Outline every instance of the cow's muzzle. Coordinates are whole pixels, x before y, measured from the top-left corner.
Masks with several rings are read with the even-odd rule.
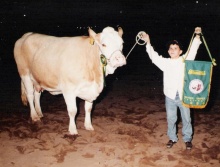
[[[113,52],[109,59],[108,60],[108,64],[113,67],[116,68],[121,66],[126,65],[126,61],[125,57],[121,51],[120,50],[116,50],[118,51]]]

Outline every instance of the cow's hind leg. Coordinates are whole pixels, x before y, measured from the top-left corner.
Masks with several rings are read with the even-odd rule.
[[[40,104],[40,100],[41,92],[36,91],[35,89],[34,92],[34,102],[36,111],[39,117],[43,117],[43,116]]]
[[[21,98],[23,105],[27,106],[28,104],[27,96],[25,87],[23,82],[21,79]]]
[[[30,109],[30,114],[33,122],[34,121],[39,121],[40,119],[40,118],[36,112],[34,105],[34,90],[33,83],[30,77],[26,75],[27,76],[21,76],[22,81],[24,85],[26,91],[26,95],[29,103]]]
[[[68,114],[70,119],[69,126],[69,131],[70,135],[77,135],[78,133],[77,128],[76,130],[75,118],[77,111],[76,100],[76,96],[73,95],[75,94],[68,92],[67,93],[63,93],[64,98],[67,106]]]
[[[91,122],[91,112],[93,104],[93,103],[86,101],[85,102],[85,120],[84,125],[87,131],[88,130],[94,130],[94,129]]]

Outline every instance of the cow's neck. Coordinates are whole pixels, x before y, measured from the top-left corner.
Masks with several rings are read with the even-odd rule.
[[[105,79],[106,73],[107,57],[106,59],[105,55],[102,54],[98,45],[97,43],[97,45],[99,49],[100,60],[102,65],[103,80],[104,83],[103,84],[105,87],[106,85]],[[91,36],[89,39],[89,43],[92,45],[95,45],[95,41]]]

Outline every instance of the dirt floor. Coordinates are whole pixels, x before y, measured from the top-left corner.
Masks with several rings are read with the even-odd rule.
[[[161,80],[154,76],[139,75],[133,74],[120,77],[115,76],[107,80],[107,86],[94,104],[92,116],[92,121],[95,131],[88,131],[84,129],[84,103],[81,99],[77,99],[78,109],[78,114],[76,121],[79,135],[72,138],[66,137],[69,121],[65,103],[62,95],[53,96],[46,92],[43,93],[41,100],[42,108],[44,116],[40,122],[33,124],[30,119],[28,107],[22,106],[20,98],[20,81],[14,66],[9,69],[13,76],[6,73],[6,64],[1,64],[2,69],[1,78],[5,79],[1,81],[0,122],[0,166],[15,167],[67,167],[71,166],[78,167],[220,167],[220,96],[214,95],[210,98],[209,105],[204,109],[192,109],[192,115],[194,131],[192,150],[186,150],[184,142],[182,141],[181,130],[182,124],[180,118],[178,122],[178,134],[179,142],[170,149],[165,148],[168,141],[166,133],[167,128],[166,115],[164,104],[164,98]]]

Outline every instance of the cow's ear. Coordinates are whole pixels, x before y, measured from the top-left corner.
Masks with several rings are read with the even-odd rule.
[[[94,39],[95,39],[96,34],[89,26],[88,33],[89,31],[89,36]]]
[[[118,33],[121,38],[123,34],[123,29],[120,27],[118,27]]]

